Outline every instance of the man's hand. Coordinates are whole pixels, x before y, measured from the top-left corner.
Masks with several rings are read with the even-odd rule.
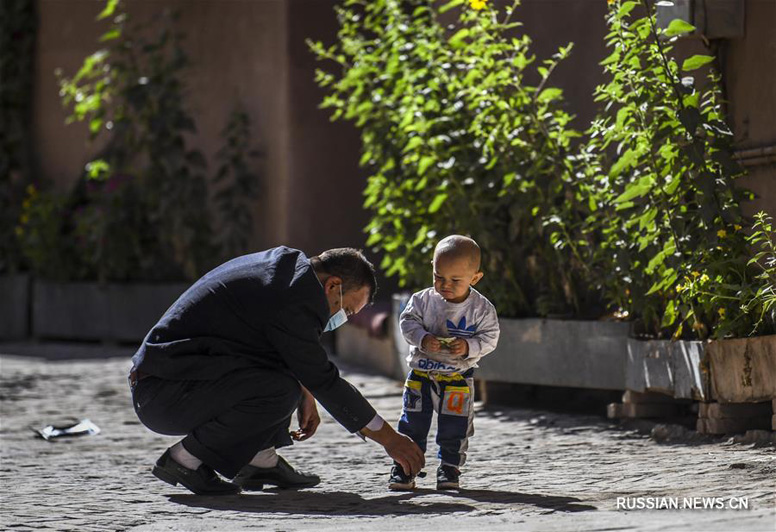
[[[388,423],[384,423],[382,428],[376,432],[365,428],[360,431],[363,435],[375,441],[384,447],[387,454],[403,467],[404,473],[414,477],[422,470],[425,465],[425,459],[423,453],[414,441],[404,435],[397,433],[393,429]]]
[[[321,421],[317,409],[316,401],[309,391],[302,387],[302,398],[299,406],[297,410],[297,415],[299,423],[299,430],[290,433],[293,439],[299,441],[303,441],[313,436],[317,429]]]
[[[469,351],[469,344],[465,339],[461,338],[457,338],[452,342],[450,343],[448,347],[452,355],[459,357],[464,357],[468,355]]]
[[[436,337],[430,334],[423,337],[420,348],[424,351],[429,352],[440,352],[442,348],[442,345]]]

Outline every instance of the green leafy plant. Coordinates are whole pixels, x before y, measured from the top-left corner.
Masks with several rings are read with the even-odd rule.
[[[752,234],[747,239],[756,250],[756,253],[747,264],[759,270],[755,278],[754,284],[756,288],[748,297],[744,297],[741,307],[744,313],[753,316],[754,325],[748,335],[771,334],[776,334],[776,228],[771,217],[764,212],[760,212],[756,216]]]
[[[761,211],[755,217],[755,221],[750,234],[746,238],[754,250],[754,256],[736,270],[728,270],[726,275],[717,274],[712,278],[707,273],[691,272],[677,288],[683,299],[691,304],[700,321],[711,325],[711,336],[718,339],[729,337],[743,337],[757,335],[776,334],[776,234],[771,217]]]
[[[88,57],[73,78],[59,77],[63,104],[71,110],[68,120],[88,122],[91,137],[106,136],[108,141],[97,157],[88,164],[74,201],[78,241],[95,277],[101,280],[195,278],[213,264],[214,257],[207,199],[206,162],[202,152],[187,148],[187,136],[196,133],[195,124],[185,107],[183,74],[189,63],[181,45],[183,36],[173,28],[177,14],[166,12],[159,19],[159,31],[153,35],[153,27],[127,29],[127,18],[117,0],[109,0],[97,20],[110,19],[110,27],[99,40],[107,45]]]
[[[249,115],[241,108],[236,108],[231,114],[225,128],[222,133],[225,143],[216,155],[219,165],[213,182],[222,186],[214,196],[220,219],[220,231],[218,237],[222,256],[231,257],[246,253],[249,247],[249,238],[254,223],[252,212],[259,189],[259,176],[251,168],[251,160],[259,157],[261,152],[251,147],[251,125]]]
[[[329,92],[321,106],[332,110],[332,119],[351,119],[360,130],[363,146],[361,164],[371,172],[365,191],[365,207],[371,211],[367,245],[385,253],[381,265],[388,275],[397,275],[401,285],[416,288],[430,282],[429,263],[434,244],[447,233],[469,233],[485,250],[483,269],[486,273],[481,286],[504,316],[561,314],[581,316],[595,307],[596,298],[587,291],[586,266],[580,249],[590,245],[586,235],[566,238],[588,216],[589,204],[582,201],[575,183],[578,179],[571,153],[575,138],[581,135],[568,125],[572,118],[564,109],[562,91],[549,83],[555,67],[569,55],[572,45],[562,47],[552,58],[536,61],[529,36],[519,34],[520,23],[513,19],[518,2],[502,10],[482,1],[454,0],[438,8],[432,1],[348,0],[337,10],[340,27],[337,44],[309,43],[319,59],[331,61],[335,71],[317,71],[317,82]],[[533,77],[539,78],[535,86],[527,81]]]
[[[613,0],[607,18],[609,55],[602,63],[610,81],[596,89],[596,99],[605,106],[591,126],[588,148],[596,164],[588,165],[591,199],[598,207],[597,214],[589,220],[588,230],[600,236],[601,244],[593,262],[608,300],[640,321],[642,334],[680,337],[691,333],[700,338],[707,338],[719,315],[712,315],[680,292],[687,279],[696,284],[716,279],[744,278],[749,250],[746,238],[740,229],[744,222],[739,205],[751,195],[735,186],[733,181],[744,173],[733,159],[732,133],[725,123],[719,89],[719,77],[712,68],[702,88],[689,74],[713,62],[712,56],[698,55],[686,59],[680,67],[671,54],[671,39],[694,30],[692,26],[676,19],[664,31],[657,29],[653,5],[649,2]]]
[[[32,157],[31,140],[34,67],[34,47],[37,34],[37,18],[36,3],[32,0],[5,0],[0,5],[0,149],[0,274],[8,272],[14,273],[24,268],[23,257],[17,229],[26,188],[33,180],[31,165]]]
[[[67,229],[72,223],[68,208],[66,196],[50,191],[40,191],[32,185],[28,185],[25,198],[21,205],[21,213],[14,227],[23,254],[31,271],[44,278],[55,280],[65,280],[82,278],[84,266],[69,238]]]

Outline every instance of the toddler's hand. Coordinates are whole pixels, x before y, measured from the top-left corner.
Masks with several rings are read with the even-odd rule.
[[[422,339],[421,346],[421,350],[428,352],[437,352],[441,351],[441,344],[432,334],[428,334]]]
[[[469,344],[465,339],[461,338],[456,338],[453,342],[448,345],[449,350],[452,355],[464,358],[469,352]]]

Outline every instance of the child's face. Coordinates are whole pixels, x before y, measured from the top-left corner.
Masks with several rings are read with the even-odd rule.
[[[447,301],[457,303],[464,301],[468,297],[469,291],[469,287],[475,285],[483,276],[482,272],[478,272],[475,266],[468,260],[464,258],[456,259],[447,258],[443,256],[434,257],[433,265],[434,285],[435,290]]]

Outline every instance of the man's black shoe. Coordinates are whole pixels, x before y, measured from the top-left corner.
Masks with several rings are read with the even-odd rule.
[[[406,474],[401,466],[395,463],[391,470],[391,475],[389,481],[389,489],[395,491],[412,491],[415,487],[415,482],[413,477]]]
[[[459,489],[459,483],[460,471],[455,467],[447,465],[440,465],[437,471],[437,490],[450,489]]]
[[[152,471],[156,477],[174,486],[180,484],[198,495],[228,495],[240,493],[239,486],[221,479],[212,468],[204,464],[200,465],[197,470],[188,469],[173,460],[170,454],[170,448],[157,461]]]
[[[268,484],[283,488],[295,489],[311,487],[320,483],[320,479],[317,475],[307,474],[297,471],[282,457],[278,455],[278,462],[276,466],[271,468],[261,468],[250,465],[244,466],[233,480],[234,483],[240,486],[243,490],[250,491],[255,491],[263,489],[263,484]]]

